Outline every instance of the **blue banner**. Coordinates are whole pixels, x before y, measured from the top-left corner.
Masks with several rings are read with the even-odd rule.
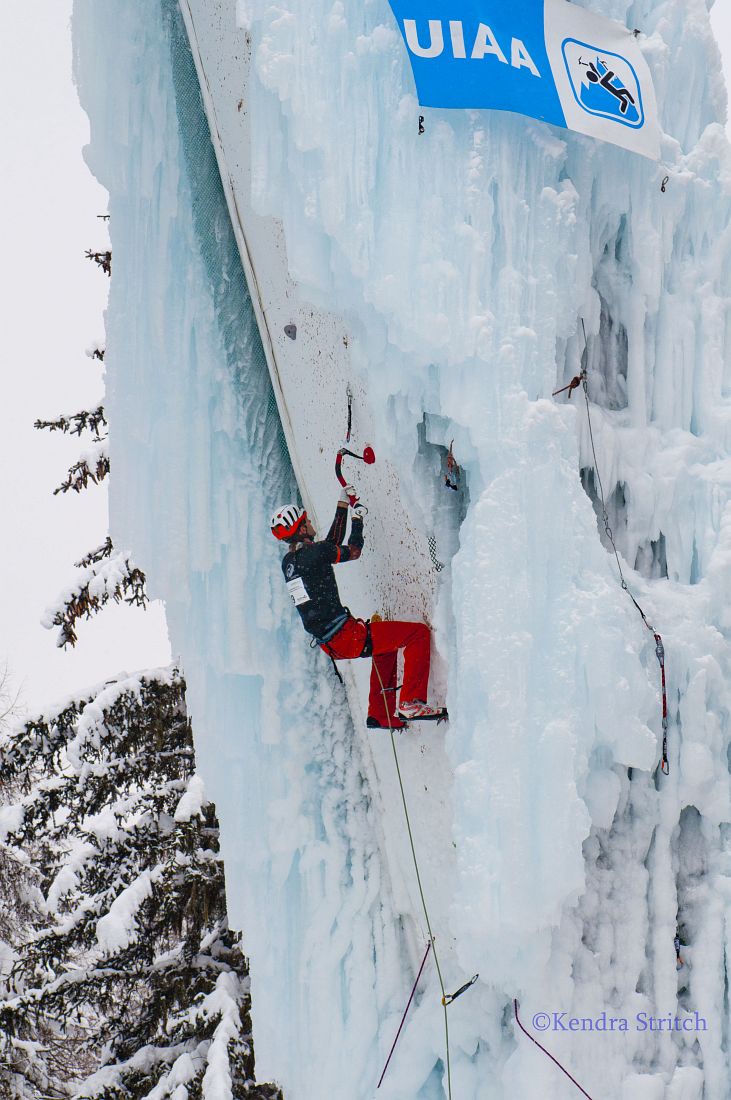
[[[427,107],[489,109],[516,112],[612,142],[651,157],[658,157],[660,143],[651,78],[636,40],[626,28],[562,0],[448,0],[389,0],[408,52],[420,104]]]
[[[408,50],[420,103],[425,106],[487,108],[534,114],[544,120],[564,126],[564,118],[545,47],[543,7],[545,0],[527,0],[517,5],[501,0],[463,0],[459,3],[438,4],[431,0],[390,0]],[[438,7],[447,8],[450,14],[438,17]]]

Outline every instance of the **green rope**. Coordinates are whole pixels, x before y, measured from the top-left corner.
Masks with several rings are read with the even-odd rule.
[[[421,900],[430,940],[432,945],[439,983],[441,988],[445,1030],[448,1098],[452,1100],[450,1052],[446,992],[436,946],[422,884],[402,777],[395,741],[393,727],[389,726],[390,737],[407,827],[412,856]],[[376,661],[372,657],[372,665],[376,672],[381,687],[386,715],[389,714],[385,688]]]

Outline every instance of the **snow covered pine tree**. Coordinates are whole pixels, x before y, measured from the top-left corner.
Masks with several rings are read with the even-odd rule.
[[[82,571],[72,587],[61,594],[53,607],[47,612],[43,622],[47,628],[60,627],[58,647],[74,646],[77,640],[76,623],[82,617],[89,618],[111,600],[141,607],[146,606],[145,575],[134,563],[129,555],[114,548],[108,535],[105,542],[74,564]],[[92,432],[92,448],[81,455],[80,460],[70,467],[66,479],[54,492],[82,491],[91,483],[97,484],[106,477],[110,469],[106,440],[107,423],[103,409],[101,405],[96,408],[58,417],[54,420],[35,420],[34,428],[79,435],[86,430]]]
[[[85,698],[31,720],[5,735],[0,746],[0,780],[5,788],[20,784],[25,796],[0,810],[0,831],[11,855],[36,867],[46,909],[46,925],[18,948],[10,999],[0,1003],[3,1062],[14,1071],[17,1090],[10,1096],[141,1098],[282,1100],[277,1086],[255,1084],[247,964],[237,936],[227,925],[224,874],[218,851],[218,828],[212,804],[206,801],[200,779],[194,773],[193,743],[184,700],[185,682],[175,669],[164,669],[108,683]]]

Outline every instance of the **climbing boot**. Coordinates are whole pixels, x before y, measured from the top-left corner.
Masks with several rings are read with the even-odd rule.
[[[397,717],[393,718],[391,725],[384,725],[376,718],[372,716],[367,717],[366,725],[368,729],[382,729],[386,730],[390,729],[397,730],[408,728],[408,724]]]
[[[405,722],[418,721],[435,721],[440,722],[448,719],[448,714],[446,708],[434,708],[419,700],[415,700],[408,702],[400,703],[397,712],[397,716]]]

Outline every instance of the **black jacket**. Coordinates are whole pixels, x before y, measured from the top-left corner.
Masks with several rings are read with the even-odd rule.
[[[290,595],[300,615],[305,629],[320,642],[328,642],[346,621],[348,613],[341,603],[333,569],[334,564],[357,559],[360,555],[363,541],[363,519],[353,516],[350,537],[347,545],[343,544],[347,522],[347,508],[339,505],[326,539],[319,542],[303,542],[286,554],[282,562],[282,568]]]

